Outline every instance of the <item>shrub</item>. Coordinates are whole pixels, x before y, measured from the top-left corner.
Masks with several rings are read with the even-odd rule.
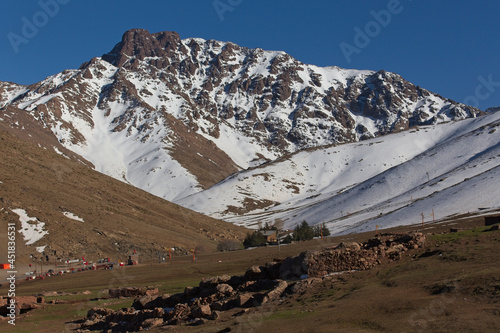
[[[205,245],[201,244],[197,244],[199,245],[196,245],[194,249],[196,252],[197,253],[204,253],[206,252]]]
[[[235,240],[223,240],[218,244],[217,249],[218,251],[222,252],[229,251],[233,251],[240,250],[243,248],[242,243]]]
[[[314,229],[314,237],[321,237],[321,236],[325,237],[331,235],[331,234],[325,223],[324,223],[320,225],[316,225],[313,229]]]
[[[243,243],[243,244],[245,248],[262,246],[266,244],[266,239],[264,235],[259,231],[255,231],[257,232],[249,233],[247,234]]]
[[[314,238],[314,231],[312,227],[304,220],[303,222],[294,229],[293,238],[296,241],[301,241],[310,240]]]
[[[290,244],[293,240],[292,236],[289,233],[282,241],[283,244]]]

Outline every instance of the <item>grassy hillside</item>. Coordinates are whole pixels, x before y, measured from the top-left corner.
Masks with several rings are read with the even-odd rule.
[[[156,251],[165,252],[167,248],[177,247],[179,252],[188,251],[195,247],[208,252],[215,251],[218,242],[223,239],[243,239],[246,229],[198,214],[171,203],[109,177],[96,172],[72,155],[70,159],[57,153],[49,142],[46,149],[19,135],[25,131],[16,131],[11,128],[0,127],[0,220],[0,254],[5,256],[7,222],[15,222],[20,230],[19,216],[13,213],[13,209],[24,209],[29,217],[34,217],[45,223],[44,230],[49,233],[28,247],[21,234],[17,233],[17,263],[28,263],[28,254],[35,253],[35,248],[46,245],[45,252],[57,251],[57,256],[97,259],[98,256],[124,260],[134,249],[145,258],[156,258]],[[81,218],[83,222],[64,216],[65,212]],[[1,262],[7,258],[0,257]]]

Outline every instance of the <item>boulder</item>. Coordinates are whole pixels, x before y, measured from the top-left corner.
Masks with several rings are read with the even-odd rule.
[[[250,301],[252,298],[252,294],[250,293],[241,293],[237,296],[236,301],[236,303],[238,307],[246,307],[249,305]]]
[[[151,318],[153,318],[153,312],[155,311],[148,309],[143,309],[145,310],[141,310],[135,313],[134,312],[134,316],[132,322],[137,323],[141,323],[145,320]]]
[[[135,300],[132,306],[134,308],[138,310],[147,309],[153,309],[157,307],[158,307],[158,302],[157,300],[159,297],[155,295],[145,295]]]
[[[102,308],[94,307],[87,312],[87,319],[90,320],[101,319],[113,314],[113,310],[108,308]]]
[[[102,320],[96,319],[92,320],[88,319],[81,324],[81,326],[82,328],[95,326],[96,325],[102,322],[100,321]]]
[[[226,274],[225,274],[221,276],[219,276],[219,283],[228,283],[232,278],[233,277]]]
[[[158,307],[167,308],[174,308],[177,304],[181,303],[185,303],[187,302],[187,298],[185,294],[183,293],[178,293],[173,295],[167,294],[160,296],[156,299],[157,305]]]
[[[247,303],[247,307],[248,305],[256,307],[265,304],[270,301],[270,298],[266,295],[268,294],[259,293],[255,293],[254,295],[253,293],[252,299],[248,302]]]
[[[191,313],[191,317],[196,318],[207,318],[211,316],[212,315],[212,311],[209,305],[200,305],[200,306],[193,309],[192,309]]]
[[[107,321],[118,322],[129,322],[134,320],[136,314],[136,310],[132,308],[127,308],[129,309],[122,309],[114,311],[113,313],[106,318]]]
[[[155,295],[159,293],[159,292],[158,288],[149,288],[147,289],[146,290],[146,295]]]
[[[281,296],[288,286],[288,284],[286,281],[280,280],[276,280],[277,284],[275,288],[267,293],[268,298],[272,300],[279,298]]]
[[[234,288],[227,284],[219,284],[216,288],[218,294],[222,296],[226,296],[227,297],[232,295],[234,290],[232,289]]]
[[[141,325],[142,327],[146,329],[159,326],[163,324],[164,322],[162,318],[150,318],[145,320],[144,320]]]
[[[207,319],[199,317],[195,319],[194,319],[190,325],[193,326],[197,326],[205,324],[207,321]]]
[[[190,309],[188,305],[183,303],[178,303],[174,308],[169,314],[169,317],[173,319],[178,319],[183,317],[187,317],[190,313],[191,310]]]
[[[215,288],[219,283],[219,277],[217,276],[213,277],[207,278],[202,278],[202,279],[199,284],[199,286],[200,290],[207,289]]]
[[[212,310],[212,312],[217,311],[226,311],[233,308],[238,306],[238,304],[237,299],[229,299],[231,300],[226,299],[224,300],[220,300],[212,303],[210,306]]]
[[[399,260],[401,257],[401,251],[395,248],[389,248],[385,253],[388,259],[389,258],[391,260]]]
[[[231,276],[229,281],[227,281],[227,284],[231,285],[234,288],[236,288],[243,283],[244,283],[244,280],[242,276]]]
[[[278,279],[281,265],[281,262],[272,261],[274,262],[270,262],[266,263],[265,267],[270,279]]]
[[[199,285],[200,289],[207,289],[214,288],[218,285],[224,283],[228,283],[232,278],[231,276],[227,275],[223,275],[221,276],[217,276],[208,278],[204,278],[201,280]]]
[[[200,293],[200,287],[191,287],[189,286],[185,288],[184,293],[185,294],[187,298],[192,298],[196,296]]]
[[[275,288],[276,284],[276,280],[264,279],[256,281],[250,281],[246,283],[241,286],[240,290],[245,291],[254,292],[258,292],[264,290],[270,290]]]
[[[153,310],[152,316],[156,318],[163,318],[165,316],[165,312],[164,308],[158,307],[154,309]]]
[[[290,257],[284,260],[281,264],[279,271],[279,278],[284,280],[299,279],[301,275],[308,274],[308,258],[311,254],[307,252],[303,252],[298,256],[294,257]]]
[[[356,252],[361,250],[361,246],[359,243],[353,242],[342,242],[335,248],[338,249],[343,249]]]
[[[211,320],[216,320],[220,318],[220,311],[214,310],[216,311],[212,311],[212,315],[210,317]]]
[[[243,277],[245,280],[250,281],[255,281],[266,277],[267,273],[265,267],[261,266],[252,266],[247,269]]]
[[[37,308],[39,303],[44,303],[44,301],[43,297],[39,296],[18,296],[15,298],[16,302],[16,307],[21,311],[28,311]]]

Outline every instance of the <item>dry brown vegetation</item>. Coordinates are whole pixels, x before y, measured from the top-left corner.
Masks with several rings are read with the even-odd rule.
[[[53,142],[46,142],[46,149],[20,138],[17,134],[25,132],[0,128],[0,206],[1,254],[5,256],[7,222],[15,222],[20,227],[18,215],[12,213],[12,209],[20,208],[26,210],[28,215],[46,223],[45,228],[49,233],[33,245],[26,247],[19,233],[17,237],[17,264],[28,263],[28,254],[35,252],[35,246],[48,245],[46,251],[56,250],[58,255],[77,257],[85,256],[95,260],[99,256],[125,260],[134,248],[145,258],[154,258],[157,250],[165,252],[167,248],[177,247],[181,253],[196,247],[203,248],[208,252],[215,251],[219,241],[225,239],[242,240],[246,232],[244,228],[207,217],[166,201],[126,184],[96,172],[83,163],[59,155],[52,148]],[[84,223],[67,218],[62,214],[67,211],[83,219]]]
[[[237,207],[232,205],[228,205],[228,208],[222,213],[233,213],[241,215],[243,215],[254,210],[257,210],[265,208],[277,204],[277,202],[265,199],[257,200],[254,199],[249,197],[245,197],[242,203],[242,207]]]
[[[428,240],[424,248],[406,253],[401,260],[386,263],[366,271],[349,273],[311,280],[289,281],[292,290],[278,299],[263,306],[225,314],[215,321],[210,320],[200,326],[183,325],[167,328],[156,328],[151,331],[194,332],[438,332],[497,332],[500,326],[500,267],[496,264],[500,243],[500,231],[489,231],[489,227],[481,227],[482,219],[471,219],[427,226]],[[225,274],[243,274],[247,267],[298,254],[306,250],[317,250],[345,241],[362,241],[374,235],[371,233],[315,240],[286,246],[261,248],[252,250],[200,255],[193,264],[188,256],[175,256],[170,263],[141,265],[113,271],[86,272],[39,281],[26,282],[18,285],[19,295],[30,295],[45,290],[72,292],[91,291],[89,295],[80,294],[46,297],[47,301],[58,299],[66,304],[48,304],[20,316],[17,329],[21,331],[51,332],[74,329],[92,307],[104,307],[118,309],[131,306],[133,299],[108,299],[101,290],[118,286],[150,286],[159,288],[160,293],[174,293],[183,291],[186,286],[197,286],[202,278]],[[451,227],[469,229],[451,234],[447,233]],[[410,226],[389,230],[395,232],[410,231]],[[10,327],[1,325],[7,332]]]

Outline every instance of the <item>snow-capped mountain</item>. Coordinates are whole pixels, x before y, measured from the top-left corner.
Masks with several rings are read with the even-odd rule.
[[[109,53],[81,65],[79,69],[64,71],[33,85],[25,86],[4,82],[0,84],[0,107],[18,108],[19,113],[25,112],[51,130],[63,146],[93,163],[96,169],[168,200],[177,201],[210,187],[236,172],[268,162],[297,151],[326,145],[354,142],[406,130],[414,126],[436,124],[485,114],[478,109],[449,100],[412,84],[396,74],[383,71],[365,71],[307,65],[282,52],[241,47],[232,43],[191,38],[181,40],[175,31],[150,34],[147,30],[134,29],[125,33],[121,41]]]
[[[437,125],[420,126],[412,130],[354,143],[302,151],[268,164],[239,173],[204,191],[183,199],[180,203],[189,208],[242,225],[255,226],[259,221],[271,224],[277,219],[282,219],[289,228],[304,220],[312,224],[325,222],[333,233],[342,233],[375,230],[375,226],[388,227],[421,222],[424,213],[424,222],[446,218],[459,214],[488,212],[500,210],[500,188],[498,182],[500,175],[500,111],[482,117]]]

